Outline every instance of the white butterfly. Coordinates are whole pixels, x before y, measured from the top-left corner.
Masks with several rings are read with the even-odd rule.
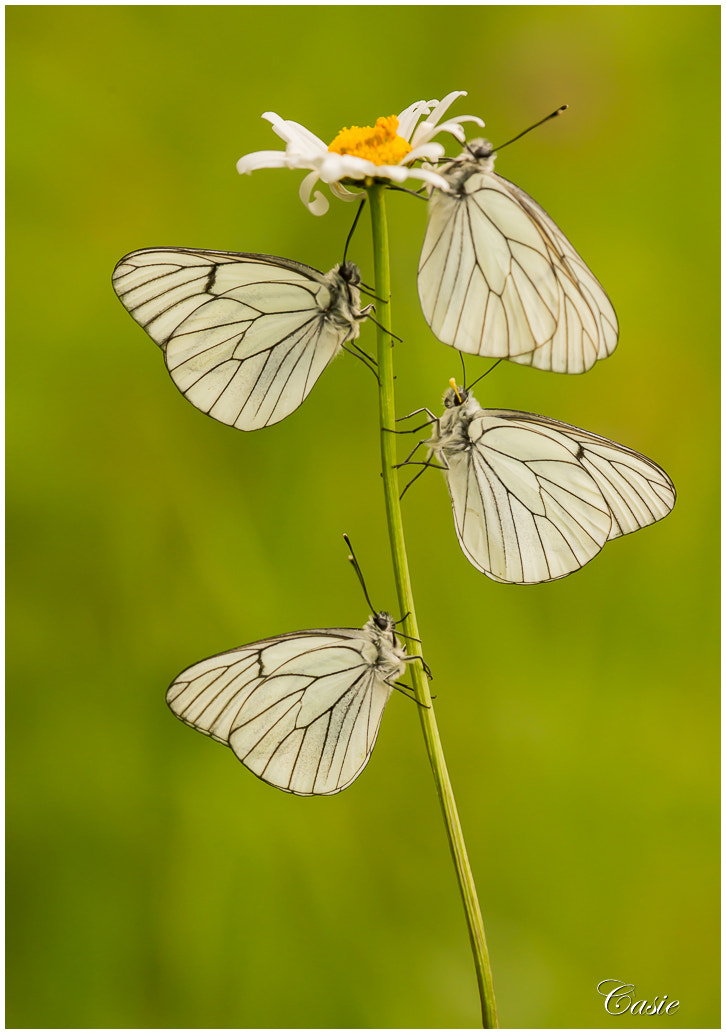
[[[495,581],[528,584],[559,579],[581,568],[599,552],[607,541],[637,530],[664,518],[674,506],[676,495],[671,479],[656,463],[629,448],[566,423],[533,414],[507,410],[483,409],[470,392],[453,384],[444,397],[445,410],[439,420],[431,413],[434,434],[425,442],[443,466],[451,498],[457,537],[470,563]]]
[[[466,353],[501,358],[560,373],[582,373],[613,352],[618,339],[618,324],[614,309],[599,282],[548,214],[526,192],[493,172],[495,154],[487,140],[473,140],[460,156],[437,170],[450,184],[450,192],[435,190],[430,198],[428,224],[419,264],[418,283],[421,306],[432,331],[442,341]]]
[[[293,412],[305,399],[320,375],[345,344],[359,335],[359,324],[372,307],[360,308],[360,270],[350,261],[325,274],[295,261],[273,256],[159,247],[134,252],[121,259],[114,271],[112,284],[123,305],[163,351],[167,367],[176,386],[195,406],[220,422],[248,431],[275,424]]]
[[[180,674],[167,691],[167,702],[173,712],[188,725],[231,747],[238,759],[265,782],[297,795],[332,795],[354,782],[369,760],[394,683],[411,659],[396,638],[394,620],[384,611],[371,616],[362,629],[338,628],[309,630],[282,635],[230,650],[195,664]]]

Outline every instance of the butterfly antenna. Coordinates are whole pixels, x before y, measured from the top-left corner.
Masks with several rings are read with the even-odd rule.
[[[464,356],[463,352],[459,352],[459,354],[462,366],[463,375],[463,379],[462,384],[465,391],[466,389],[466,373]]]
[[[363,590],[365,598],[373,614],[377,614],[378,612],[371,602],[360,566],[355,555],[351,542],[348,535],[344,533],[343,537],[350,552],[348,558],[352,565],[357,575]]]
[[[544,118],[529,127],[505,143],[493,149],[495,151],[499,151],[505,147],[519,139],[531,131],[537,128],[548,121],[562,114],[570,105],[564,104]]]
[[[345,244],[342,264],[346,264],[348,249],[353,235],[366,202],[366,197],[364,197],[359,206]]]
[[[500,358],[483,374],[478,378],[469,386],[469,390],[475,385],[482,379],[493,371],[499,363],[503,361],[503,358]]]

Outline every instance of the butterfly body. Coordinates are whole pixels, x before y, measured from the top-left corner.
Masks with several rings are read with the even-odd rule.
[[[462,155],[437,170],[449,183],[449,192],[434,190],[430,199],[428,224],[419,264],[419,295],[425,318],[438,339],[466,353],[502,358],[556,372],[581,373],[612,353],[617,343],[618,325],[615,312],[601,285],[549,215],[523,190],[494,172],[494,154],[488,141],[471,141]]]
[[[360,270],[349,261],[325,274],[303,264],[274,256],[174,248],[139,250],[121,259],[113,273],[113,286],[123,305],[163,351],[167,368],[177,388],[199,409],[220,421],[243,430],[254,430],[281,421],[303,402],[321,374],[347,341],[355,339],[369,307],[360,309]]]
[[[167,692],[167,703],[178,718],[194,728],[230,746],[239,759],[261,779],[285,791],[304,796],[335,794],[349,785],[367,764],[378,734],[381,718],[395,682],[410,659],[397,639],[391,615],[381,612],[371,616],[362,629],[337,628],[300,631],[260,641],[212,657],[192,666],[178,676]]]
[[[580,428],[539,415],[508,410],[483,409],[469,391],[451,387],[444,396],[445,409],[426,444],[444,467],[460,545],[471,563],[493,580],[527,585],[561,578],[586,565],[610,539],[635,531],[667,516],[675,502],[675,490],[666,472],[642,454]]]

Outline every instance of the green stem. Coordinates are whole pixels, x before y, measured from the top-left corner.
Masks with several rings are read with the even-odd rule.
[[[483,1027],[498,1028],[490,965],[480,908],[437,726],[426,674],[420,662],[410,666],[415,695],[420,705],[419,710],[426,747],[443,813],[446,830],[464,906],[476,971],[482,1009]],[[395,412],[392,340],[389,333],[392,327],[390,302],[378,309],[378,361],[382,470],[387,518],[399,606],[405,616],[405,634],[415,639],[420,639],[406,554],[398,482],[394,466],[396,462],[396,436],[386,429],[395,429]],[[376,296],[390,301],[390,271],[388,233],[383,184],[374,184],[368,187],[372,226]]]

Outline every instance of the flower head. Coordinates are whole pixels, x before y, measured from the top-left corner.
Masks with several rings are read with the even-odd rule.
[[[463,116],[442,123],[441,118],[453,102],[466,92],[451,92],[441,101],[418,101],[396,116],[380,117],[372,127],[352,127],[341,130],[329,146],[300,124],[283,119],[271,111],[263,115],[286,144],[286,151],[260,151],[243,156],[237,163],[238,173],[249,173],[261,168],[311,169],[300,185],[300,198],[313,214],[322,216],[329,208],[328,200],[318,191],[311,197],[314,186],[319,180],[327,184],[334,196],[344,201],[356,200],[360,195],[346,189],[342,182],[384,180],[399,184],[412,177],[441,190],[448,190],[447,181],[431,169],[412,167],[415,161],[436,161],[444,155],[443,145],[431,141],[437,133],[448,132],[464,143],[465,137],[461,124],[467,122],[483,123],[477,116]]]

